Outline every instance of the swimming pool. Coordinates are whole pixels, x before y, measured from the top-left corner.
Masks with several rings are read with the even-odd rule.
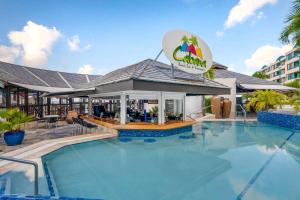
[[[291,130],[255,122],[245,124],[237,122],[204,122],[195,126],[193,132],[187,132],[167,137],[151,138],[125,138],[107,139],[67,146],[43,157],[43,161],[50,176],[50,181],[53,186],[51,189],[56,195],[63,196],[108,199],[112,200],[117,199],[162,199],[166,200],[187,199],[270,199],[300,199],[300,134]]]

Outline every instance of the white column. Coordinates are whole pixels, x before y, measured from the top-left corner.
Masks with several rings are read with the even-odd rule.
[[[121,94],[120,101],[121,110],[120,113],[120,121],[121,125],[125,125],[126,123],[126,114],[127,116],[126,109],[126,94],[122,92]]]
[[[165,100],[163,96],[163,92],[160,92],[158,96],[158,123],[160,124],[164,124],[165,122],[164,116],[165,104]]]
[[[187,116],[186,109],[186,93],[183,97],[183,104],[182,102],[183,108],[183,119],[185,122],[186,118],[186,114]]]
[[[92,99],[94,99],[90,96],[88,96],[88,115],[90,115],[91,117],[92,113]]]

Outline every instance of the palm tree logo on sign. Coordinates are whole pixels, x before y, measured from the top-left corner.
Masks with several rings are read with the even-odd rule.
[[[193,34],[180,30],[175,30],[167,33],[166,34],[163,40],[163,48],[164,52],[173,65],[182,70],[191,73],[196,74],[200,74],[205,72],[211,67],[212,63],[212,56],[209,48],[205,42],[201,39]]]

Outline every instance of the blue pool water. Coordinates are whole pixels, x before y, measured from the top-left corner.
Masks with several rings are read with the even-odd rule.
[[[55,193],[60,196],[95,198],[114,200],[125,199],[135,200],[160,199],[164,200],[235,199],[287,199],[291,200],[300,198],[300,132],[295,132],[291,130],[260,123],[249,123],[245,124],[234,122],[206,122],[196,126],[193,131],[167,137],[151,138],[155,140],[144,140],[150,138],[131,138],[123,140],[119,138],[102,140],[67,146],[44,157],[43,160],[49,172]]]

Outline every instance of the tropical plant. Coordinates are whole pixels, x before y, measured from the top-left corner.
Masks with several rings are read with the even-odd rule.
[[[251,77],[257,77],[255,78],[263,79],[264,80],[269,78],[269,76],[263,72],[259,71],[257,71],[251,75],[253,76]]]
[[[296,79],[294,80],[284,84],[284,86],[295,88],[298,88],[298,90],[293,90],[286,92],[286,95],[290,97],[297,96],[299,96],[300,94],[300,79]]]
[[[256,112],[261,111],[267,111],[270,109],[276,108],[274,107],[277,105],[279,105],[281,107],[287,101],[287,97],[284,95],[273,90],[257,90],[257,91],[253,93],[250,97],[250,101],[246,104],[246,108],[247,110],[251,110],[251,108],[254,108]]]
[[[205,112],[208,113],[212,113],[211,106],[211,99],[213,98],[209,97],[207,98],[206,96],[205,101]]]
[[[11,108],[13,109],[1,110],[0,113],[0,118],[4,119],[2,120],[4,121],[0,121],[0,131],[4,131],[15,132],[20,130],[22,125],[31,120],[32,118],[25,113],[21,111],[17,108]]]
[[[295,96],[289,99],[290,106],[291,105],[293,107],[294,111],[298,113],[300,110],[300,97],[299,96]]]
[[[295,88],[299,88],[300,90],[300,79],[296,79],[294,80],[284,84],[286,86]]]
[[[150,113],[155,114],[159,113],[158,112],[158,106],[155,106],[150,109]]]
[[[213,80],[215,77],[215,70],[212,66],[209,70],[204,73],[204,77],[208,79]]]
[[[287,24],[284,28],[282,32],[281,31],[280,40],[284,43],[291,43],[297,45],[295,46],[300,46],[300,0],[294,0],[292,3],[292,5],[289,14],[286,19],[285,22]]]

